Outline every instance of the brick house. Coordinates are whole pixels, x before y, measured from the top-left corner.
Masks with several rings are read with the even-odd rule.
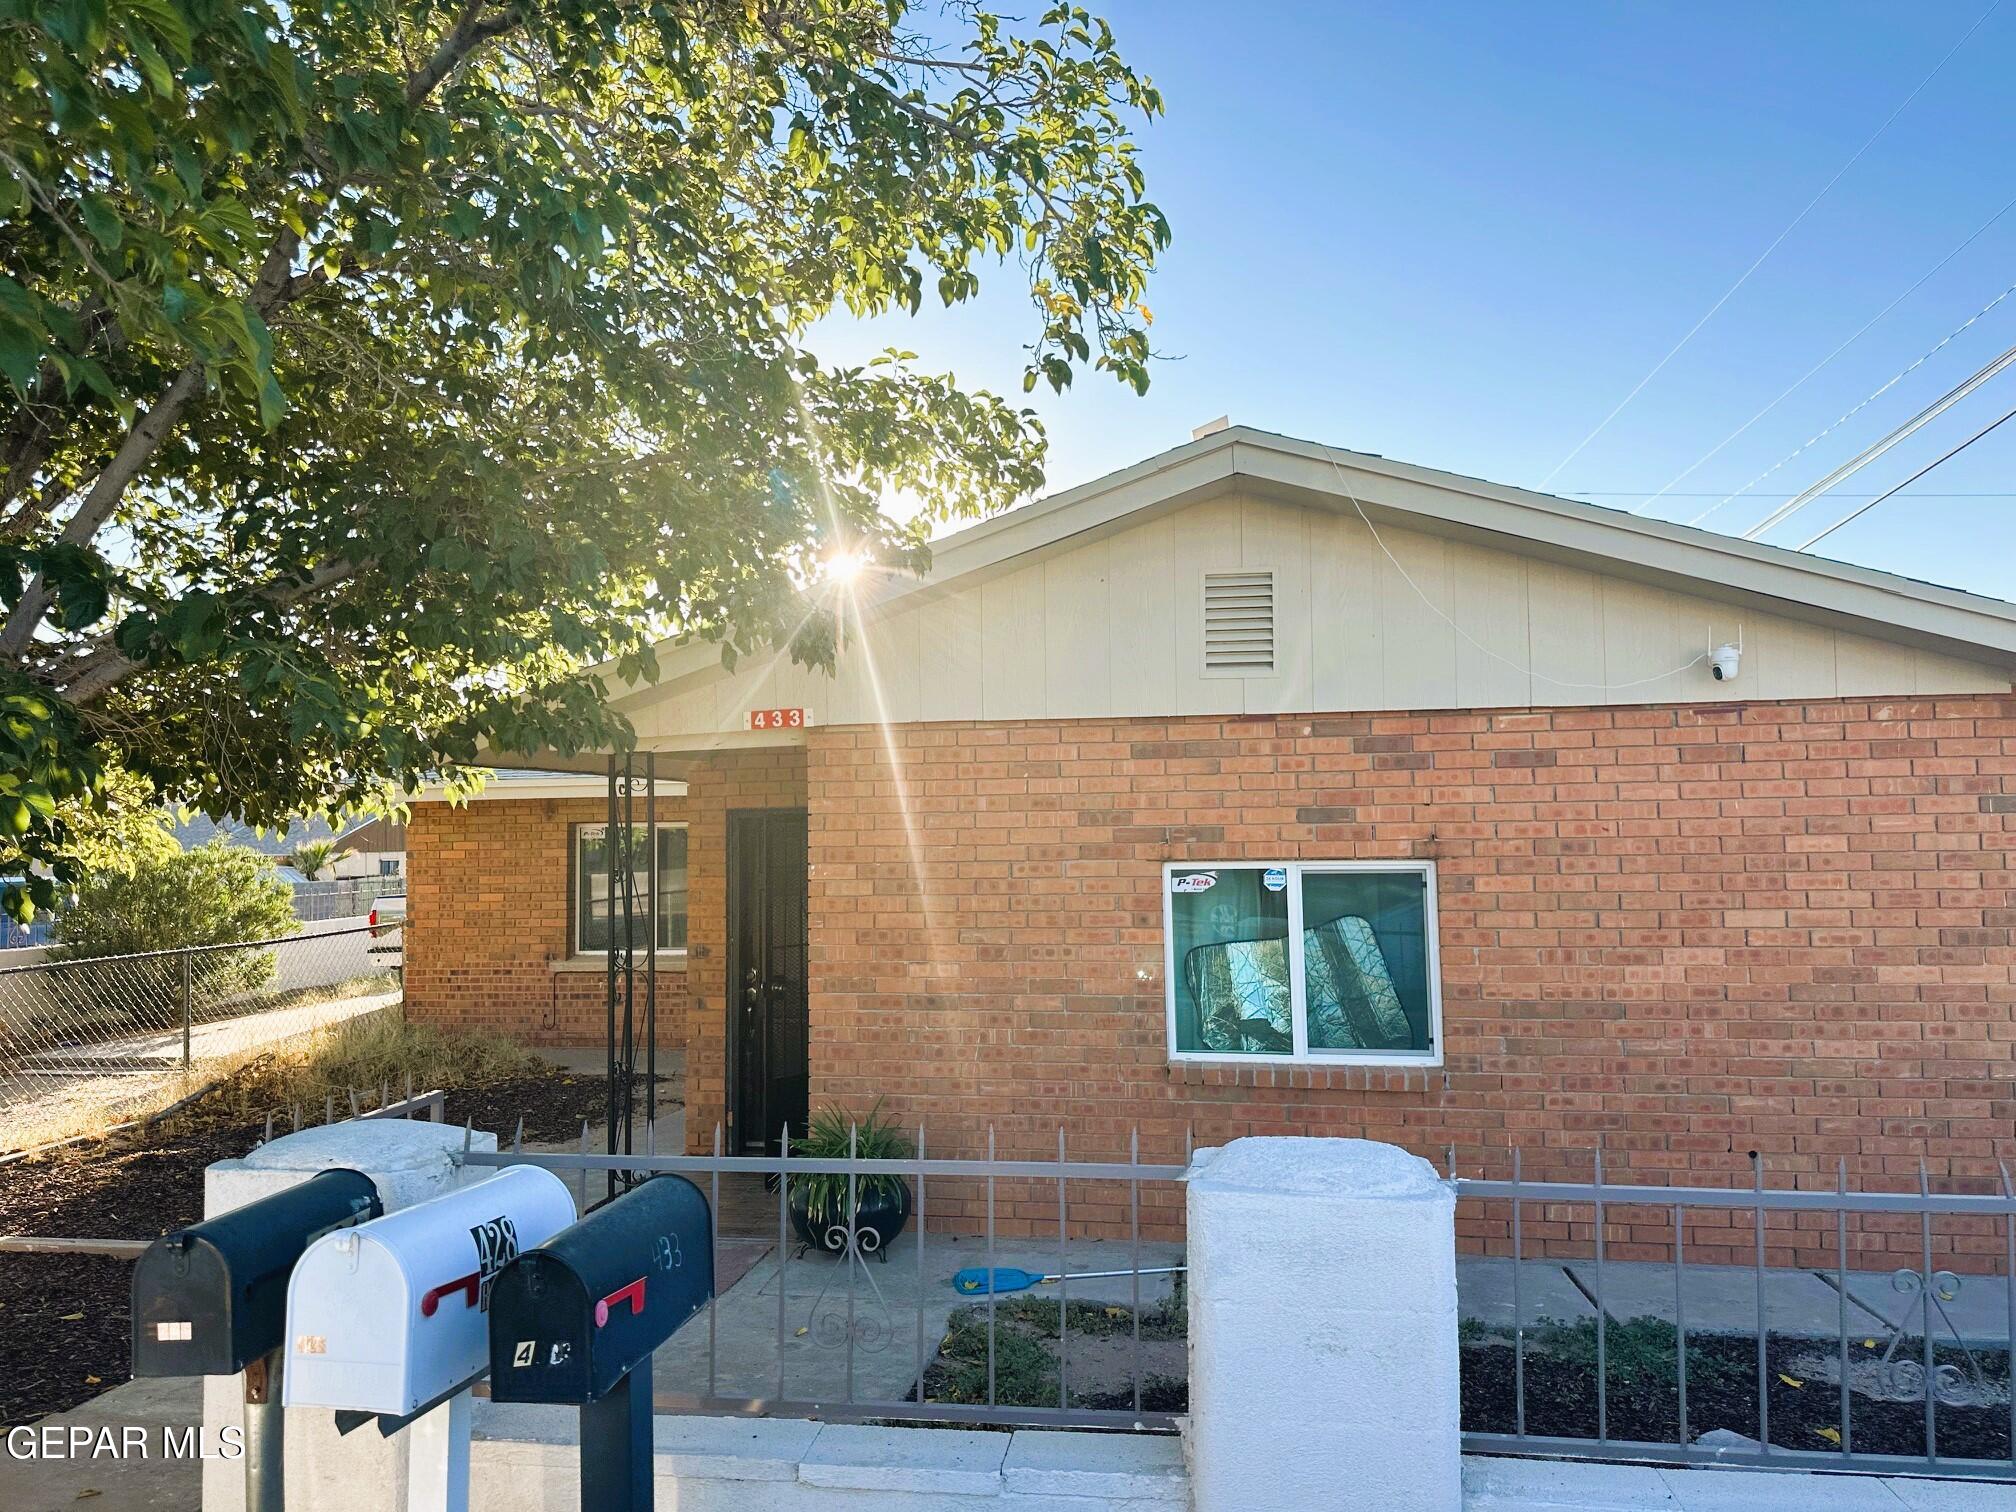
[[[1745,1171],[1755,1150],[1778,1172],[1896,1177],[1929,1150],[1937,1173],[1986,1174],[2016,1140],[2016,697],[2016,606],[1619,512],[1233,427],[939,542],[931,574],[836,583],[853,628],[834,675],[751,657],[729,674],[707,646],[672,652],[659,683],[617,697],[660,770],[657,932],[661,1044],[687,1053],[688,1140],[753,1150],[827,1102],[926,1121],[935,1151],[1052,1151],[1060,1121],[1080,1154],[1123,1152],[1134,1129],[1147,1159],[1253,1132],[1361,1133],[1501,1171],[1513,1144],[1581,1166],[1596,1143],[1626,1181]],[[417,801],[408,831],[407,1001],[414,1017],[503,1029],[538,1044],[599,1044],[605,1019],[604,778],[554,772],[499,783],[467,807]]]

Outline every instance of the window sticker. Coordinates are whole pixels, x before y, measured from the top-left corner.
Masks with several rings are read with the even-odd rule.
[[[1274,892],[1285,891],[1287,884],[1287,871],[1285,867],[1272,867],[1264,871],[1262,881],[1267,890]]]
[[[1191,894],[1204,892],[1216,885],[1218,879],[1215,873],[1209,871],[1188,873],[1172,876],[1171,883],[1171,892],[1177,894]]]

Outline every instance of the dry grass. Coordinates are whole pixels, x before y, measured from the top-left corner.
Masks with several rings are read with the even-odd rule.
[[[243,1111],[263,1112],[299,1104],[306,1108],[322,1105],[331,1095],[344,1105],[351,1090],[372,1094],[372,1106],[379,1088],[389,1087],[396,1099],[410,1082],[414,1091],[483,1084],[525,1074],[539,1064],[537,1056],[506,1036],[484,1032],[449,1033],[429,1024],[409,1023],[395,1006],[349,1019],[292,1043],[235,1079],[224,1094],[224,1105]]]

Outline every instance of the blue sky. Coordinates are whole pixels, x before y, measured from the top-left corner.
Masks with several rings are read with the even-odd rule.
[[[1143,131],[1144,164],[1176,237],[1150,295],[1161,362],[1145,400],[1091,374],[1065,395],[1034,398],[1052,436],[1051,487],[1067,487],[1176,444],[1212,416],[1524,486],[1539,486],[1856,153],[1988,8],[1988,0],[1920,3],[1255,5],[1106,0],[1126,55],[1164,90],[1169,113]],[[2016,198],[2016,122],[2007,87],[2016,59],[2016,0],[2006,0],[1686,347],[1548,487],[1625,508],[1666,486]],[[1772,467],[2016,282],[2016,208],[1803,386],[1650,509],[1684,521]],[[2016,600],[2016,421],[1823,543],[1821,553]],[[972,305],[822,331],[821,355],[848,358],[896,343],[973,384],[1018,396],[1022,345],[1033,328],[1012,270],[998,270]],[[2016,342],[2014,295],[1902,382],[1707,523],[1738,532]],[[1793,546],[2016,405],[2014,369],[1765,539]]]

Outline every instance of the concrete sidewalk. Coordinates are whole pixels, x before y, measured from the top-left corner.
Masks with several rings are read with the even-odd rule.
[[[1463,1512],[2016,1512],[2016,1485],[1908,1477],[1706,1468],[1672,1468],[1644,1465],[1534,1460],[1467,1455],[1463,1459]]]
[[[122,1430],[136,1426],[145,1430],[147,1455],[93,1456],[89,1447],[81,1448],[78,1458],[18,1459],[9,1454],[0,1473],[0,1503],[11,1512],[55,1512],[85,1503],[95,1512],[199,1512],[202,1462],[194,1458],[165,1458],[162,1430],[200,1428],[202,1416],[201,1380],[195,1379],[130,1380],[69,1412],[43,1418],[34,1425],[38,1433],[47,1427]]]

